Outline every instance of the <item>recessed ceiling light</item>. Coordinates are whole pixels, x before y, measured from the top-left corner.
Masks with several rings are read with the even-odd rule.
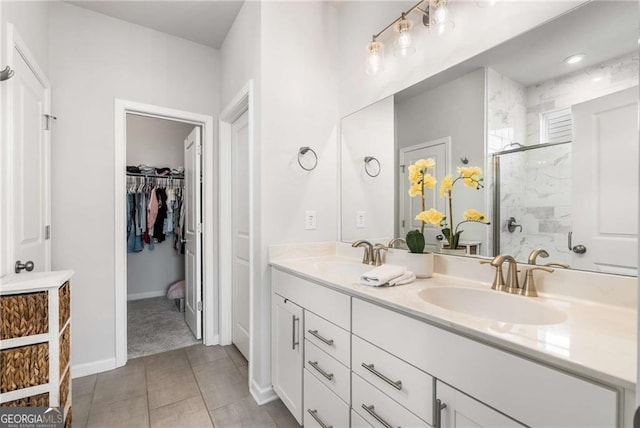
[[[564,59],[564,62],[568,64],[575,64],[581,61],[585,58],[586,55],[581,53],[582,54],[578,54],[570,56]]]
[[[597,82],[602,81],[603,77],[601,76],[597,76],[592,78],[592,82],[596,83]]]

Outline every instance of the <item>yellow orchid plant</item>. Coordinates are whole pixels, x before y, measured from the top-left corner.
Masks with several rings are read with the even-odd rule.
[[[409,167],[409,180],[412,184],[408,194],[412,197],[421,196],[422,210],[414,219],[422,221],[421,230],[409,231],[406,240],[411,252],[422,252],[424,248],[424,225],[428,223],[437,226],[443,227],[442,231],[446,238],[451,249],[456,249],[463,231],[459,229],[462,224],[470,222],[482,223],[488,225],[490,224],[485,215],[474,209],[466,209],[462,215],[463,220],[456,225],[453,216],[453,200],[452,193],[456,182],[460,181],[466,186],[473,189],[483,188],[482,170],[478,167],[459,167],[457,171],[458,175],[455,179],[450,175],[445,176],[441,181],[439,191],[440,195],[447,199],[447,205],[449,213],[448,217],[443,213],[433,208],[425,211],[424,187],[434,189],[437,182],[426,170],[435,168],[435,161],[431,159],[421,159]]]

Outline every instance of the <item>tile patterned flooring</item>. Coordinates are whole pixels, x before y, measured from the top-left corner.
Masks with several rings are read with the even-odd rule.
[[[255,427],[300,428],[280,399],[259,407],[249,393],[247,377],[247,362],[234,346],[211,346],[195,345],[190,347],[129,360],[126,366],[110,371],[73,380],[73,428],[96,427],[204,427]]]

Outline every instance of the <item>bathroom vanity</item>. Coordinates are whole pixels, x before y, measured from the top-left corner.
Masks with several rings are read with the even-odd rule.
[[[402,286],[373,288],[358,284],[358,275],[372,268],[346,256],[338,254],[298,258],[272,258],[272,376],[274,389],[298,422],[306,426],[334,427],[399,426],[549,426],[631,426],[635,402],[636,312],[633,308],[591,301],[565,294],[553,295],[543,292],[536,298],[509,295],[490,289],[491,270],[470,259],[437,256],[434,277]],[[473,263],[481,281],[450,275],[456,269],[469,272],[469,263]]]

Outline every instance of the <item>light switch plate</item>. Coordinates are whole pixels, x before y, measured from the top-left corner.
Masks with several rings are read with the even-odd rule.
[[[316,211],[305,211],[305,230],[315,230],[316,228]]]
[[[357,211],[356,216],[356,228],[365,228],[366,211]]]

